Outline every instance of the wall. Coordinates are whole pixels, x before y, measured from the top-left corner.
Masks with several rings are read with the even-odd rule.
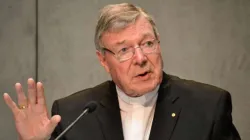
[[[1,94],[5,92],[9,93],[16,100],[15,93],[14,84],[17,82],[25,83],[28,77],[35,77],[36,74],[35,69],[35,20],[34,22],[35,16],[35,2],[32,0],[27,0],[23,1],[17,0],[1,0],[0,3],[0,92]],[[0,126],[0,140],[12,140],[17,139],[12,114],[7,107],[4,102],[3,97],[0,100],[0,109],[1,113]],[[27,89],[26,83],[24,89]]]
[[[95,0],[91,1],[73,0],[55,0],[51,1],[47,0],[38,1],[38,46],[35,45],[36,40],[35,35],[35,2],[30,0],[21,1],[9,0],[1,0],[0,5],[0,65],[4,67],[0,69],[0,93],[9,92],[15,98],[15,94],[13,86],[15,82],[20,81],[25,84],[28,77],[38,77],[38,80],[44,82],[48,108],[50,108],[54,100],[68,95],[84,88],[91,87],[110,78],[99,64],[95,55],[93,36],[98,14],[98,10],[107,4],[125,2],[120,0]],[[250,0],[157,0],[153,1],[147,0],[130,0],[129,2],[136,4],[146,9],[155,18],[160,34],[162,52],[165,66],[164,70],[168,73],[180,76],[182,78],[190,79],[218,86],[230,91],[233,101],[233,112],[234,122],[244,140],[250,137],[250,125],[248,108],[250,104],[248,100],[250,96],[248,89],[250,83]],[[1,109],[5,117],[0,120],[0,132],[5,132],[0,138],[13,139],[15,131],[10,112],[4,104],[0,99]],[[35,63],[36,61],[35,50],[37,46],[38,52],[37,61],[38,70],[36,74]]]

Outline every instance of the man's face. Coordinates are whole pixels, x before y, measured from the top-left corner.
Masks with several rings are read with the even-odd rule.
[[[145,94],[153,90],[161,83],[162,79],[162,69],[163,65],[161,53],[160,49],[160,45],[158,42],[156,49],[153,53],[148,54],[144,54],[140,48],[135,48],[135,52],[131,59],[121,62],[111,53],[106,51],[104,55],[97,51],[98,58],[105,69],[111,76],[116,85],[121,89],[129,96],[140,96]],[[151,25],[147,19],[143,17],[139,17],[135,23],[131,24],[123,30],[116,32],[104,32],[101,39],[103,46],[112,51],[116,53],[124,46],[135,47],[139,45],[148,40],[153,40],[157,38],[154,34],[153,29]]]

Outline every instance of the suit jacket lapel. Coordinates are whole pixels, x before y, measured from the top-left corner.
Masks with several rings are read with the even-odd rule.
[[[119,104],[115,87],[115,85],[112,81],[111,83],[110,81],[109,88],[107,95],[102,99],[100,103],[101,105],[99,109],[98,110],[97,117],[100,123],[101,128],[103,132],[104,136],[106,140],[123,140],[123,135],[122,124],[121,120]]]
[[[152,125],[151,129],[150,138],[148,139],[153,140],[170,140],[174,129],[178,120],[179,115],[181,111],[181,107],[174,103],[179,99],[178,93],[176,93],[172,94],[171,84],[171,80],[169,76],[164,73],[163,80],[158,93],[158,97],[156,105],[156,108]]]

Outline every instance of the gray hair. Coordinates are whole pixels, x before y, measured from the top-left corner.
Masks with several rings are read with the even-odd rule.
[[[154,33],[156,38],[158,37],[158,33],[155,22],[151,16],[144,10],[141,8],[131,4],[126,3],[122,3],[120,4],[113,4],[105,6],[102,10],[101,8],[99,19],[96,27],[95,34],[95,42],[96,50],[103,52],[102,49],[103,46],[101,40],[102,34],[107,31],[111,31],[114,32],[119,31],[125,28],[130,24],[135,22],[138,18],[138,17],[143,16],[149,21],[153,28]]]

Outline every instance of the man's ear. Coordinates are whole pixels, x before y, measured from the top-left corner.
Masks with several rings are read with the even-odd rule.
[[[159,42],[159,49],[161,53],[161,43],[160,38],[160,34],[158,32],[157,37],[157,38]]]
[[[160,34],[158,32],[157,37],[157,38],[160,42]]]
[[[96,54],[99,60],[99,61],[101,64],[105,69],[107,73],[110,73],[110,70],[106,60],[104,54],[97,50],[96,49]]]

